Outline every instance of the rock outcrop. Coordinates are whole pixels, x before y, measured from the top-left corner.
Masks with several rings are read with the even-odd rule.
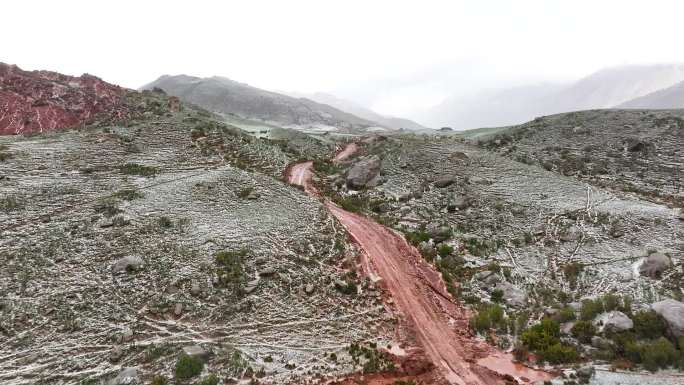
[[[664,319],[668,326],[670,333],[675,337],[680,337],[684,336],[684,303],[672,299],[668,299],[663,301],[658,302],[651,305],[652,309]]]
[[[26,134],[49,131],[80,126],[93,120],[100,114],[104,114],[109,118],[123,118],[129,114],[128,109],[122,101],[123,96],[127,93],[126,89],[105,82],[97,77],[86,74],[79,77],[74,77],[48,71],[24,71],[16,66],[0,63],[0,134]]]

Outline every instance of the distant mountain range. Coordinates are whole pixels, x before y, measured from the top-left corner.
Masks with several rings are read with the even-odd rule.
[[[317,93],[309,94],[288,92],[287,94],[294,97],[305,98],[324,104],[329,105],[338,109],[370,121],[376,122],[386,127],[396,129],[419,130],[424,130],[429,128],[410,120],[402,118],[382,115],[375,112],[354,102],[339,98],[333,95],[325,93]]]
[[[206,78],[202,78],[184,75],[171,76],[165,75],[142,87],[142,89],[160,88],[170,95],[176,96],[185,101],[218,113],[231,114],[248,119],[257,119],[265,122],[274,123],[287,127],[307,129],[312,128],[325,128],[347,130],[377,129],[381,127],[388,129],[395,128],[383,123],[361,117],[334,107],[305,98],[298,98],[257,88],[222,77],[217,76]]]
[[[683,86],[673,87],[684,80],[684,64],[662,64],[660,65],[625,66],[604,69],[570,84],[543,84],[505,89],[496,89],[470,95],[449,98],[439,105],[424,113],[421,120],[434,127],[449,126],[459,130],[464,129],[510,125],[522,123],[538,116],[579,110],[613,108],[684,108],[684,104],[680,102]]]
[[[618,106],[620,108],[662,109],[677,109],[684,108],[684,82],[680,82],[670,87],[650,93],[646,95],[633,99]]]

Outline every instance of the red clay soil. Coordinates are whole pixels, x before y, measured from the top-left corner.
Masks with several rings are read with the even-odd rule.
[[[364,216],[348,212],[329,201],[325,205],[345,228],[349,235],[360,247],[363,252],[361,264],[364,271],[369,277],[379,276],[382,284],[387,290],[415,340],[419,345],[424,356],[432,365],[433,370],[411,377],[432,384],[484,385],[503,384],[514,382],[527,383],[552,378],[547,373],[512,364],[510,358],[475,337],[469,329],[469,312],[448,293],[439,273],[423,259],[417,249],[411,245],[397,232],[383,226]],[[289,183],[303,186],[306,191],[315,194],[315,190],[310,184],[312,161],[293,165],[286,176]],[[402,372],[394,376],[386,375],[365,376],[363,381],[371,384],[382,385],[404,378]],[[352,376],[348,381],[356,381]]]
[[[110,118],[122,118],[127,115],[128,109],[122,102],[122,98],[128,91],[123,88],[107,83],[96,77],[85,74],[79,77],[74,77],[47,71],[24,71],[16,66],[0,63],[0,134],[27,134],[80,126],[93,120],[100,114],[105,114]]]

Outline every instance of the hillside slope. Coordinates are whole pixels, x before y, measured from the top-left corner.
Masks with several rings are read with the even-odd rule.
[[[377,123],[367,120],[339,110],[330,106],[302,98],[296,98],[260,89],[222,77],[201,78],[184,75],[172,76],[165,75],[141,88],[144,89],[161,88],[167,93],[178,97],[182,100],[202,107],[214,112],[237,115],[243,118],[256,119],[277,123],[287,126],[306,128],[325,127],[332,129],[359,130],[377,126]]]
[[[622,108],[657,109],[671,109],[684,108],[684,82],[680,82],[670,87],[660,90],[651,93],[631,100],[621,104],[617,107]]]
[[[684,142],[684,110],[591,110],[554,115],[536,119],[531,122],[501,130],[485,138],[480,136],[479,141],[484,147],[507,155],[524,163],[539,164],[548,170],[574,176],[599,186],[609,187],[637,194],[644,197],[679,207],[684,207],[684,154],[682,150]]]
[[[306,98],[322,104],[329,105],[340,110],[354,115],[370,121],[376,122],[384,126],[395,129],[420,130],[424,130],[428,128],[418,123],[408,119],[398,117],[381,115],[372,110],[351,101],[339,98],[333,95],[325,93],[302,94],[300,93],[290,93],[291,96]]]

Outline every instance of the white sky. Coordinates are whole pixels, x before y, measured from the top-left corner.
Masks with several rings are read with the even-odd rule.
[[[10,0],[0,3],[0,60],[27,69],[47,69],[75,75],[87,72],[111,82],[135,89],[163,74],[220,75],[266,89],[306,92],[326,91],[371,106],[380,112],[406,116],[438,102],[449,95],[479,88],[542,81],[562,81],[580,77],[606,66],[662,62],[683,62],[684,1],[576,0],[405,1],[395,0],[375,0],[169,1],[53,1]]]

